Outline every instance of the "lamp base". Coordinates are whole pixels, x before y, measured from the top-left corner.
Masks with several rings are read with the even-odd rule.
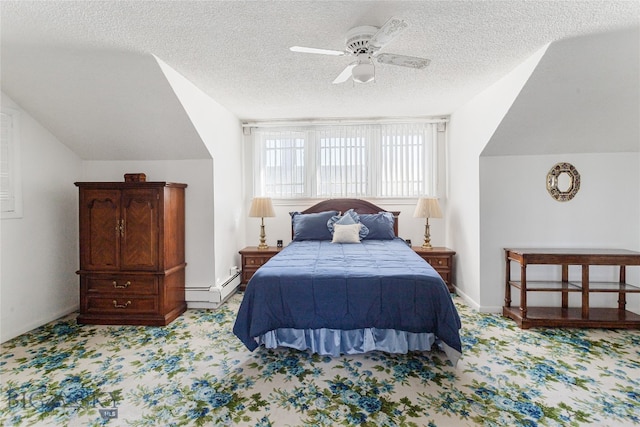
[[[258,246],[257,247],[258,250],[265,250],[269,248],[269,247],[266,243],[266,238],[264,222],[264,218],[262,218],[262,221],[260,229],[260,242]]]
[[[432,246],[430,242],[430,237],[429,218],[426,218],[425,232],[424,237],[424,242],[422,246],[423,249],[432,249]]]

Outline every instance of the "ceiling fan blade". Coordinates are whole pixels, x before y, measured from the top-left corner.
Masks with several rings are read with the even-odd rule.
[[[374,57],[377,61],[381,63],[413,68],[419,69],[423,69],[429,65],[431,61],[429,59],[409,56],[400,55],[391,53],[382,53]]]
[[[319,54],[337,56],[341,56],[345,55],[345,51],[339,51],[327,49],[323,49],[295,46],[289,48],[291,51],[304,53]]]
[[[405,21],[398,18],[392,17],[376,32],[369,42],[369,46],[375,50],[381,49],[383,47],[406,29],[410,25]]]
[[[352,77],[352,72],[353,68],[357,65],[357,61],[353,63],[348,65],[335,79],[332,83],[335,84],[343,83]]]

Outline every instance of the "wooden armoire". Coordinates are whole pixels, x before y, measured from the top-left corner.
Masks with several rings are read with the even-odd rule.
[[[77,319],[78,323],[97,324],[149,325],[158,326],[167,325],[186,310],[185,291],[185,184],[161,182],[75,182],[79,190],[80,271],[80,313]]]

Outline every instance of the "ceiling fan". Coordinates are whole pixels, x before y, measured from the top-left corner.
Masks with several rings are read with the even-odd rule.
[[[392,16],[380,29],[374,26],[360,26],[353,28],[347,32],[345,40],[346,49],[343,51],[295,46],[290,47],[291,51],[297,52],[338,56],[353,56],[358,59],[345,67],[332,83],[338,84],[346,81],[350,78],[359,83],[368,83],[375,79],[374,59],[377,63],[394,65],[418,69],[423,69],[429,65],[430,59],[387,53],[380,53],[381,49],[406,29],[409,25],[406,21]]]

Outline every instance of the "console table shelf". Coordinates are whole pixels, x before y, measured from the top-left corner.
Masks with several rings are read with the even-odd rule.
[[[503,308],[503,315],[512,319],[523,329],[534,327],[586,327],[609,328],[627,328],[640,329],[640,315],[626,309],[627,294],[640,294],[640,286],[626,283],[626,266],[640,266],[640,252],[612,249],[505,249],[506,266],[505,283],[505,304]],[[527,266],[533,264],[561,265],[561,281],[527,281]],[[527,296],[528,292],[552,292],[561,294],[561,307],[532,307],[527,305]],[[589,269],[591,265],[619,266],[619,282],[589,281]],[[618,293],[618,308],[591,308],[589,298],[591,293]],[[581,281],[569,280],[569,265],[578,265],[582,267]],[[511,296],[512,288],[520,290],[520,307],[511,307]],[[569,297],[571,293],[581,294],[581,307],[569,307]],[[520,280],[511,280],[511,265],[513,261],[520,265]]]

